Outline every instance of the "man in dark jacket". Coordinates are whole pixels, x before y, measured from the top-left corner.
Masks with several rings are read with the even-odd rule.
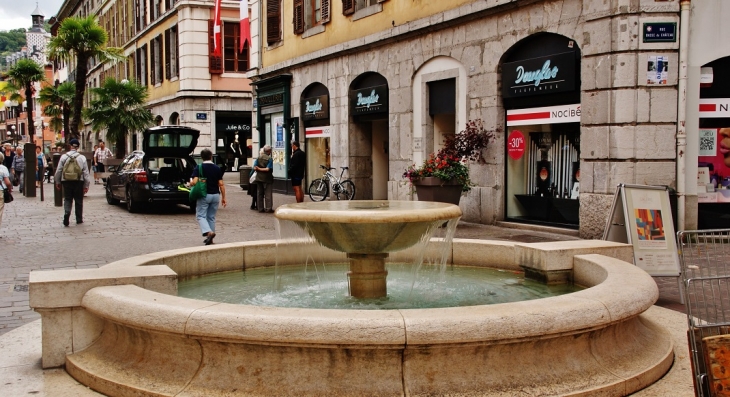
[[[293,141],[291,144],[292,153],[288,171],[289,175],[295,195],[297,203],[301,203],[304,199],[304,195],[302,187],[302,181],[304,177],[306,162],[305,153],[300,149],[300,145],[298,141]]]

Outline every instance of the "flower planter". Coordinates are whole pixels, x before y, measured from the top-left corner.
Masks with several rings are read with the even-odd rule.
[[[462,192],[462,185],[457,183],[452,180],[446,181],[436,177],[424,177],[413,181],[419,201],[443,202],[458,205],[459,203]]]

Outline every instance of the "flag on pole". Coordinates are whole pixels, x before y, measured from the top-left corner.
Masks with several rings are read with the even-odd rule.
[[[248,0],[240,0],[240,45],[239,52],[243,52],[245,42],[248,41],[250,48],[251,44],[250,27],[250,23],[248,9]]]
[[[214,31],[213,29],[214,37],[214,55],[221,56],[221,4],[222,0],[216,0],[214,14]]]

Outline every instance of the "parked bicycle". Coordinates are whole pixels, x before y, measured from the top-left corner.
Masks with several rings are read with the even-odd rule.
[[[309,196],[314,201],[324,201],[330,194],[330,185],[331,189],[339,201],[341,197],[346,200],[351,200],[354,198],[356,189],[354,184],[350,179],[344,180],[342,179],[344,174],[348,167],[340,167],[343,168],[339,177],[330,172],[337,169],[332,167],[329,168],[323,165],[319,167],[325,170],[323,177],[313,180],[309,187]]]

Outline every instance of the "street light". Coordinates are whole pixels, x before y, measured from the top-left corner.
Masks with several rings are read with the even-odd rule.
[[[18,123],[19,123],[17,107],[18,106],[18,102],[9,99],[5,101],[5,107],[8,108],[16,108],[14,113],[13,114],[15,119],[16,125],[14,126],[11,125],[10,127],[13,132],[13,134],[16,147],[17,145],[17,132],[19,129]]]

